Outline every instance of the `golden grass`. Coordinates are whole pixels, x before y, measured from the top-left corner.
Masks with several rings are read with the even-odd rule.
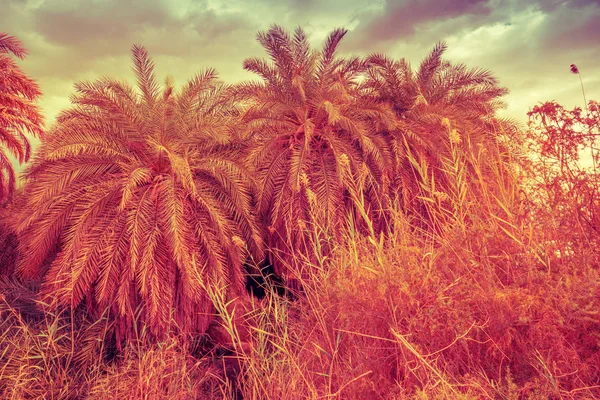
[[[271,293],[261,300],[247,299],[237,305],[227,304],[222,292],[208,290],[222,320],[221,333],[228,338],[231,355],[219,359],[213,351],[201,357],[193,355],[187,342],[173,335],[158,344],[145,339],[145,328],[140,327],[138,341],[129,344],[110,362],[104,355],[112,327],[104,318],[89,323],[83,315],[56,315],[45,313],[40,320],[25,321],[5,298],[2,302],[0,392],[3,398],[122,398],[143,399],[242,398],[253,399],[375,399],[379,398],[444,399],[592,398],[600,394],[599,317],[600,278],[596,267],[558,258],[527,229],[506,233],[497,226],[473,225],[466,235],[460,226],[441,237],[423,237],[413,230],[409,222],[397,215],[394,231],[386,237],[362,237],[348,232],[347,240],[327,261],[329,268],[312,264],[310,279],[302,281],[303,293],[295,302]],[[551,266],[561,261],[561,269]]]
[[[117,350],[110,340],[113,327],[105,318],[91,319],[80,312],[62,314],[42,313],[26,321],[15,307],[19,285],[5,280],[0,307],[1,321],[0,346],[0,393],[3,398],[74,398],[189,399],[220,398],[271,399],[537,399],[541,398],[574,399],[600,397],[600,296],[600,278],[596,262],[584,247],[574,247],[568,252],[556,251],[570,240],[560,241],[549,226],[546,230],[534,229],[533,222],[524,221],[515,205],[499,199],[514,199],[514,193],[500,191],[479,203],[465,195],[459,178],[445,199],[431,199],[428,212],[444,228],[425,234],[400,212],[393,214],[393,232],[362,236],[350,229],[331,255],[321,254],[319,228],[308,228],[318,264],[303,260],[309,279],[297,276],[303,290],[294,301],[269,292],[263,300],[247,297],[227,301],[224,283],[210,279],[205,287],[220,317],[220,325],[208,330],[219,343],[200,353],[174,332],[158,343],[148,339],[146,326],[136,327],[137,340],[129,343],[110,361],[106,354]]]
[[[304,226],[314,257],[294,260],[303,267],[295,277],[301,290],[293,300],[268,291],[262,300],[243,295],[231,300],[218,274],[201,281],[220,318],[203,339],[178,336],[175,322],[163,341],[156,342],[143,324],[135,325],[136,338],[119,350],[114,340],[114,328],[108,318],[87,316],[82,310],[52,314],[41,305],[36,315],[29,306],[36,293],[10,280],[1,281],[0,296],[0,398],[95,399],[109,398],[148,399],[585,399],[600,398],[600,285],[596,241],[584,240],[588,233],[564,228],[574,216],[568,204],[557,214],[541,203],[530,203],[526,210],[511,170],[494,163],[481,162],[487,156],[482,149],[466,152],[454,146],[444,166],[449,184],[443,194],[423,164],[412,160],[421,183],[420,195],[433,229],[423,230],[403,212],[390,212],[390,230],[381,234],[370,224],[365,207],[357,201],[359,222],[350,220],[342,241],[331,244],[335,251],[325,254],[322,244],[324,227]],[[354,222],[367,225],[366,235],[353,230]],[[465,179],[468,172],[477,179]]]

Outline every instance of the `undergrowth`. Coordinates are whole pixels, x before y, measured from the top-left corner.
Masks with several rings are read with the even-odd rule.
[[[295,300],[268,291],[264,299],[247,298],[241,307],[232,307],[218,291],[209,291],[221,319],[222,352],[208,346],[205,352],[194,352],[189,343],[174,335],[156,344],[144,339],[145,328],[139,327],[139,340],[128,344],[119,352],[111,341],[112,327],[104,317],[90,322],[83,313],[59,314],[44,312],[29,316],[9,305],[28,294],[27,289],[5,279],[2,306],[0,390],[3,398],[174,398],[178,399],[207,398],[291,399],[304,398],[377,399],[482,399],[593,398],[600,395],[600,320],[600,280],[597,267],[584,256],[573,253],[567,258],[554,251],[555,243],[543,243],[524,226],[508,235],[493,225],[473,225],[467,234],[459,230],[445,233],[446,238],[424,236],[413,230],[409,222],[397,215],[394,232],[385,237],[361,237],[348,234],[346,245],[338,247],[324,265],[311,265],[311,278],[302,282],[302,292]]]

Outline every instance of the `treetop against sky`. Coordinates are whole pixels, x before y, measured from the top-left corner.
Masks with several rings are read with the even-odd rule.
[[[74,82],[106,76],[131,80],[133,76],[129,64],[129,50],[134,42],[145,45],[156,62],[158,77],[170,75],[178,82],[183,82],[199,70],[208,67],[216,68],[226,82],[235,82],[252,77],[241,68],[244,58],[264,55],[255,39],[256,33],[274,23],[290,29],[300,25],[318,45],[334,27],[345,27],[350,31],[340,46],[340,55],[366,55],[372,52],[383,52],[393,58],[406,58],[416,66],[438,41],[444,40],[450,45],[446,57],[450,60],[491,70],[510,91],[504,115],[524,120],[528,108],[539,102],[553,99],[569,107],[582,104],[578,78],[569,74],[569,64],[574,63],[580,68],[589,98],[593,99],[600,89],[600,51],[597,46],[600,35],[600,5],[597,0],[471,0],[390,0],[386,1],[338,0],[323,2],[312,0],[261,0],[250,2],[235,0],[224,2],[212,0],[137,0],[126,2],[115,0],[5,0],[0,18],[1,29],[21,39],[31,55],[21,64],[26,73],[37,79],[44,93],[41,105],[49,123],[68,105]]]

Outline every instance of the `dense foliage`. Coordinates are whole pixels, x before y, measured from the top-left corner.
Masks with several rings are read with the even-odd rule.
[[[363,64],[358,58],[344,59],[336,57],[336,49],[346,30],[336,30],[327,39],[322,52],[311,51],[305,32],[298,28],[292,38],[280,28],[275,27],[265,33],[259,33],[258,38],[271,58],[271,63],[260,59],[245,60],[244,68],[259,75],[264,81],[259,83],[244,83],[237,86],[235,93],[248,100],[249,104],[242,121],[248,128],[251,140],[248,163],[257,176],[257,212],[268,228],[267,242],[275,252],[271,260],[286,277],[292,273],[279,266],[290,265],[296,274],[289,278],[306,278],[308,271],[299,271],[304,266],[318,262],[319,251],[314,247],[328,246],[328,237],[340,238],[340,234],[354,221],[351,217],[376,219],[383,209],[385,195],[387,190],[385,176],[391,167],[391,152],[381,127],[393,127],[395,122],[388,108],[382,106],[362,92],[358,80]],[[315,238],[319,243],[311,241],[311,232],[318,232]]]
[[[177,91],[169,79],[161,87],[154,74],[154,66],[143,46],[132,47],[136,88],[110,78],[76,84],[71,108],[64,110],[46,133],[23,177],[24,187],[3,210],[0,237],[0,397],[7,398],[357,398],[503,398],[592,398],[600,395],[600,305],[598,180],[600,113],[598,102],[570,111],[553,102],[531,109],[527,132],[497,115],[506,92],[490,72],[445,61],[445,43],[438,44],[414,71],[408,62],[374,53],[366,57],[339,57],[336,50],[347,31],[333,30],[321,50],[313,50],[303,29],[290,33],[276,26],[256,36],[270,59],[250,58],[242,66],[261,80],[226,86],[211,69],[198,74]],[[17,39],[0,34],[0,135],[6,148],[24,162],[30,157],[25,132],[42,135],[41,118],[33,103],[40,91],[6,54],[25,55]],[[264,298],[251,297],[244,288],[248,273],[264,279]],[[15,178],[7,158],[3,156],[2,199],[14,191]],[[281,278],[289,297],[272,287]]]
[[[76,308],[85,298],[89,307],[101,310],[110,308],[119,321],[120,330],[131,330],[138,306],[142,307],[142,319],[157,336],[167,331],[172,319],[183,332],[205,332],[214,308],[206,292],[206,285],[229,285],[224,289],[237,296],[244,288],[243,263],[250,254],[258,258],[262,252],[262,240],[250,208],[250,183],[246,173],[231,157],[231,122],[237,111],[224,96],[212,70],[189,80],[179,94],[168,81],[160,92],[153,71],[153,65],[142,47],[133,47],[134,68],[138,79],[138,91],[108,78],[76,85],[77,94],[71,99],[75,106],[60,115],[26,174],[26,204],[20,214],[17,230],[21,243],[21,255],[16,272],[25,279],[43,278],[41,294],[50,301]]]
[[[21,59],[25,58],[27,52],[18,39],[0,32],[0,142],[2,146],[0,150],[0,202],[4,203],[11,195],[15,189],[16,181],[15,173],[10,159],[6,156],[6,149],[16,158],[19,163],[27,162],[31,154],[31,147],[26,134],[32,134],[39,137],[43,132],[43,117],[34,102],[41,96],[41,91],[37,84],[22,71],[11,57],[11,54]]]

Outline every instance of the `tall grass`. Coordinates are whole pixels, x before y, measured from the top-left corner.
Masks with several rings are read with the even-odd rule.
[[[226,302],[221,292],[209,292],[221,317],[223,343],[229,340],[229,355],[217,359],[214,352],[193,356],[188,344],[173,335],[158,344],[144,339],[145,329],[140,328],[138,341],[127,345],[112,361],[107,360],[105,348],[112,328],[105,318],[90,323],[83,315],[43,313],[27,322],[5,297],[2,301],[0,391],[2,398],[136,398],[226,398],[273,399],[324,398],[352,399],[387,398],[443,399],[592,398],[600,395],[599,341],[600,278],[597,267],[580,259],[563,260],[543,238],[543,233],[514,228],[508,235],[499,224],[474,224],[465,232],[460,221],[435,239],[421,234],[400,214],[395,215],[395,230],[386,237],[361,237],[348,231],[345,245],[340,245],[327,262],[329,268],[313,264],[311,277],[302,281],[303,294],[295,301],[270,293],[262,300],[248,299],[239,307]]]
[[[262,300],[241,293],[236,299],[227,295],[227,283],[215,275],[201,279],[219,317],[203,337],[180,337],[174,320],[163,341],[156,342],[138,318],[134,326],[135,338],[119,349],[109,315],[90,316],[82,309],[54,313],[38,301],[34,290],[6,277],[0,281],[0,398],[95,399],[112,398],[147,399],[549,399],[600,398],[600,271],[598,267],[598,243],[594,235],[597,201],[581,202],[596,192],[595,180],[570,181],[552,188],[539,173],[511,153],[476,147],[450,130],[449,150],[442,164],[445,179],[443,187],[427,165],[408,151],[407,156],[419,183],[419,195],[426,212],[412,214],[393,209],[389,211],[389,229],[380,233],[370,220],[361,193],[350,193],[357,205],[340,240],[334,241],[326,227],[308,223],[302,225],[312,256],[295,254],[297,290],[292,296],[281,296],[271,287]],[[419,224],[410,215],[427,215],[429,224]]]

